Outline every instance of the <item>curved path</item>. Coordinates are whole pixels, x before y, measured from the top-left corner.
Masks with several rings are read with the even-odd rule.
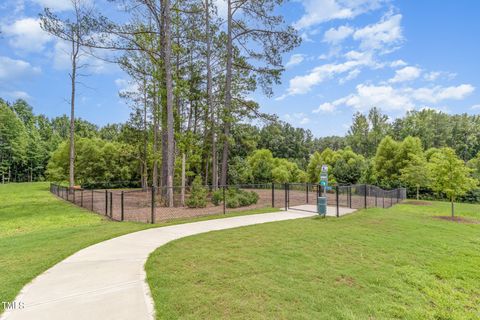
[[[315,215],[314,213],[291,210],[280,212],[241,216],[149,229],[129,234],[102,242],[79,251],[51,268],[36,278],[21,290],[15,301],[24,303],[24,308],[6,312],[0,319],[26,319],[45,320],[68,319],[103,320],[112,319],[145,320],[154,318],[153,303],[147,283],[144,265],[150,253],[160,246],[176,239],[200,233],[269,222],[301,218]],[[328,215],[332,215],[334,208],[329,208]]]

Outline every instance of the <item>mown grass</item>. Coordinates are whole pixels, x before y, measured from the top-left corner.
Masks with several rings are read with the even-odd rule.
[[[152,227],[228,217],[239,215],[272,212],[271,208],[246,211],[223,215],[216,215],[196,218],[176,220],[152,225],[140,223],[120,222],[114,222],[55,197],[48,190],[48,183],[23,183],[17,184],[0,185],[0,301],[12,301],[23,286],[29,282],[38,275],[60,261],[79,250],[95,243],[124,234]],[[4,309],[0,307],[0,314]]]
[[[480,319],[480,224],[466,224],[436,219],[434,216],[450,214],[449,203],[435,202],[430,206],[398,205],[388,209],[370,209],[340,218],[319,219],[314,218],[265,224],[229,230],[212,232],[177,240],[157,249],[150,257],[146,266],[148,280],[153,296],[158,319],[217,319]],[[480,205],[457,204],[457,215],[480,222]]]

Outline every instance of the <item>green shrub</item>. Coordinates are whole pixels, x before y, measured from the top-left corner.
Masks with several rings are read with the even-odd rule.
[[[223,200],[223,191],[222,189],[218,189],[212,193],[212,197],[211,199],[212,203],[216,206],[220,205],[220,204]]]
[[[192,187],[190,197],[185,201],[186,205],[190,208],[202,208],[206,207],[207,201],[207,189],[203,186],[202,182],[202,178],[200,176],[196,176],[192,184]]]
[[[226,207],[230,208],[234,208],[252,205],[257,203],[259,198],[258,194],[252,191],[245,191],[240,189],[234,188],[230,189],[226,192]]]
[[[236,188],[231,188],[225,191],[225,204],[227,208],[235,208],[247,206],[257,203],[259,199],[259,195],[255,192],[251,191],[246,191]],[[211,200],[214,205],[220,205],[223,200],[223,189],[220,189],[214,192],[213,191]]]

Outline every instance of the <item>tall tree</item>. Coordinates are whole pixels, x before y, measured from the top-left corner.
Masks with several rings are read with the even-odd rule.
[[[229,139],[231,127],[233,68],[247,69],[255,73],[260,84],[266,94],[271,94],[271,83],[279,83],[279,78],[283,69],[281,55],[292,49],[300,43],[300,39],[292,27],[283,27],[284,20],[282,16],[276,16],[272,14],[276,6],[281,4],[283,0],[265,0],[243,1],[227,0],[227,28],[226,51],[225,86],[224,109],[224,134],[222,156],[222,164],[220,180],[220,184],[225,185],[227,181],[228,160],[229,152]],[[255,66],[246,62],[242,62],[234,57],[242,52],[248,60],[255,60]],[[241,50],[235,51],[234,41]]]
[[[71,65],[71,70],[69,74],[71,87],[70,106],[70,128],[69,132],[70,136],[69,157],[69,187],[73,188],[75,184],[75,110],[76,87],[78,72],[83,66],[80,61],[82,54],[82,43],[87,41],[85,38],[90,36],[93,28],[90,18],[93,12],[93,8],[86,0],[71,0],[73,10],[73,14],[72,18],[62,20],[47,7],[41,17],[41,26],[43,30],[69,43],[70,47],[69,53]]]
[[[436,192],[445,194],[451,202],[451,214],[454,218],[454,202],[457,197],[463,195],[468,191],[478,186],[478,182],[470,177],[471,171],[460,158],[459,159],[452,148],[442,148],[439,152],[435,153],[432,157],[429,164],[431,172],[432,180],[431,188]]]

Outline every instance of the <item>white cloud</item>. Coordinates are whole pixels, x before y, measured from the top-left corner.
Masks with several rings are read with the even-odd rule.
[[[480,109],[480,104],[476,104],[478,105],[474,105],[470,108],[473,110],[477,110]]]
[[[85,52],[81,52],[78,65],[84,70],[83,73],[103,74],[111,72],[116,66],[105,61],[97,58]],[[70,70],[71,68],[70,52],[71,52],[70,44],[66,41],[61,40],[57,40],[53,46],[53,50],[50,54],[53,61],[53,65],[55,69],[60,70]],[[94,52],[97,57],[101,57],[106,58],[108,53],[107,51],[98,50],[94,51]]]
[[[445,78],[449,80],[451,80],[455,78],[457,74],[453,73],[440,71],[430,71],[432,72],[425,73],[424,78],[427,81],[432,81],[432,82],[437,80],[440,78]]]
[[[24,79],[41,73],[41,68],[32,66],[29,62],[21,60],[12,59],[4,56],[0,56],[0,81],[5,80],[12,80],[22,78]]]
[[[438,103],[447,100],[461,100],[473,92],[475,88],[469,84],[463,84],[458,86],[444,87],[438,86],[431,88],[395,88],[389,85],[371,85],[361,84],[356,86],[356,92],[331,102],[326,102],[320,105],[320,107],[311,112],[327,111],[332,112],[339,106],[344,105],[358,110],[365,111],[375,106],[379,107],[387,111],[404,111],[413,109],[416,107],[424,107],[424,103]]]
[[[396,60],[390,63],[390,67],[394,68],[399,67],[403,67],[407,65],[408,64],[404,61],[400,59],[398,60]]]
[[[371,53],[363,52],[349,51],[345,56],[348,60],[342,63],[323,64],[311,70],[308,74],[294,77],[289,81],[289,86],[286,93],[275,99],[278,100],[282,100],[288,96],[308,93],[314,86],[328,79],[341,74],[353,72],[346,77],[354,78],[359,74],[360,68],[366,66],[377,67],[377,64],[373,61]]]
[[[397,14],[393,15],[387,14],[378,23],[370,25],[360,29],[356,30],[353,36],[354,39],[360,41],[360,47],[364,50],[377,50],[384,53],[390,51],[403,40],[401,24],[402,14]]]
[[[123,94],[137,92],[139,91],[138,83],[132,82],[122,78],[119,78],[114,81],[116,85],[119,89],[119,93]]]
[[[324,103],[322,103],[318,108],[313,110],[312,113],[318,113],[323,112],[328,113],[326,112],[331,112],[335,111],[336,107],[337,106],[332,103],[328,102]]]
[[[304,61],[305,57],[305,55],[303,54],[293,54],[290,58],[288,62],[286,63],[285,67],[288,68],[292,67],[299,64]]]
[[[460,84],[462,85],[446,87],[437,86],[430,88],[420,88],[411,90],[407,89],[406,93],[411,93],[414,99],[422,102],[433,103],[437,103],[441,101],[448,100],[460,100],[464,98],[470,94],[475,90],[475,87],[469,84]]]
[[[354,29],[348,26],[341,26],[337,28],[338,29],[332,28],[330,29],[325,32],[323,40],[325,42],[333,44],[337,44],[344,40],[346,38],[353,34],[354,30]]]
[[[33,2],[45,8],[49,8],[53,11],[64,11],[71,10],[72,8],[72,4],[71,0],[30,0]]]
[[[395,71],[395,76],[389,80],[389,82],[394,83],[404,82],[413,80],[418,78],[421,74],[422,70],[419,68],[411,66],[408,66],[403,68]]]
[[[40,26],[39,19],[29,18],[24,18],[15,21],[10,25],[3,26],[3,31],[8,38],[9,36],[9,44],[14,48],[22,50],[29,52],[39,52],[43,50],[48,42],[52,40],[52,36],[42,30]]]
[[[294,23],[294,28],[301,29],[308,28],[327,21],[338,19],[351,19],[363,13],[379,8],[383,0],[302,0],[300,1],[304,8],[305,13],[298,21]]]
[[[433,72],[429,72],[424,75],[424,79],[428,81],[433,81],[437,80],[437,78],[442,74],[439,72],[431,71]]]
[[[21,99],[26,100],[30,99],[30,95],[26,92],[22,91],[13,91],[7,94],[7,95],[14,99]]]
[[[282,117],[287,121],[290,122],[293,124],[298,124],[302,125],[306,124],[310,122],[310,118],[305,115],[305,114],[301,112],[299,113],[290,114],[286,114]]]

